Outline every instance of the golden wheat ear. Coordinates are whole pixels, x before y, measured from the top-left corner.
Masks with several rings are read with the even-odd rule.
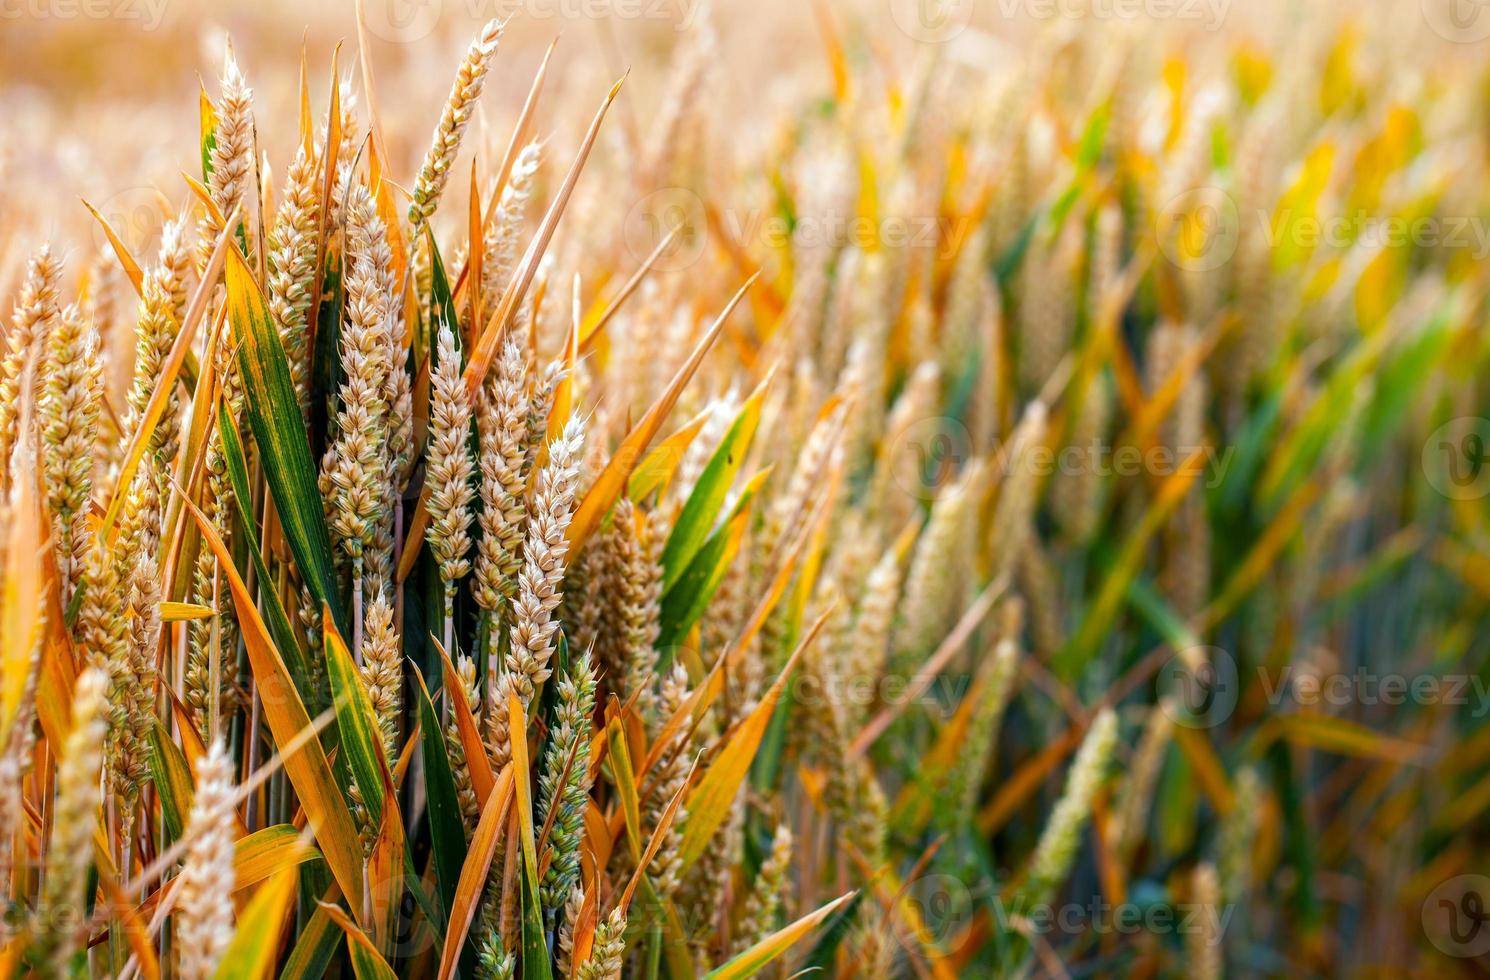
[[[488,22],[474,41],[460,67],[416,180],[412,199],[408,212],[409,223],[417,229],[433,215],[459,149],[462,136],[482,92],[486,78],[506,23],[495,19]]]

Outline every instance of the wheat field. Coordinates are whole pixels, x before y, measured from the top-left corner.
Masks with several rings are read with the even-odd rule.
[[[1490,968],[1490,388],[1490,9],[1461,0],[1233,4],[1230,0],[554,0],[213,4],[166,0],[25,0],[0,11],[0,554],[0,974],[60,978],[599,978],[1481,976]]]

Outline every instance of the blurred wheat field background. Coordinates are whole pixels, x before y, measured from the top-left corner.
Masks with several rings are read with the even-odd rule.
[[[24,0],[0,8],[0,423],[0,969],[16,976],[471,978],[1481,976],[1490,966],[1490,643],[1490,411],[1484,378],[1490,250],[1490,8],[1465,0],[1357,4],[1172,0],[856,0],[844,4],[673,0],[373,0],[321,8],[150,0]]]

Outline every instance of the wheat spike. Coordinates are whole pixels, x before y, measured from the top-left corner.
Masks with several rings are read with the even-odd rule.
[[[180,221],[170,221],[163,228],[156,263],[145,275],[136,328],[134,375],[127,398],[126,433],[133,434],[159,382],[162,369],[180,328],[186,278],[190,264],[189,254],[184,242],[184,224]],[[177,444],[176,424],[179,411],[179,397],[173,389],[168,395],[165,409],[150,438],[149,449],[153,457],[165,461],[175,456]]]
[[[457,799],[464,818],[463,824],[468,837],[473,831],[480,814],[479,805],[471,781],[469,763],[459,731],[458,723],[453,713],[445,729],[446,746],[457,791]],[[458,656],[455,662],[457,680],[473,713],[477,714],[481,707],[477,683],[475,662],[468,656],[463,654]],[[498,712],[494,706],[488,706],[487,718],[493,718]]]
[[[44,245],[30,260],[25,281],[13,314],[4,358],[0,363],[0,491],[9,487],[12,456],[19,438],[18,428],[22,410],[22,401],[32,398],[35,381],[35,361],[59,314],[58,298],[61,264],[52,254],[50,247]]]
[[[578,980],[620,980],[626,943],[626,917],[620,908],[615,908],[596,928],[589,959],[578,967],[575,975]]]
[[[585,900],[585,891],[581,885],[575,884],[566,899],[563,911],[563,923],[560,930],[557,943],[556,968],[560,977],[568,977],[572,975],[574,944],[574,926],[578,919]]]
[[[1191,902],[1199,907],[1198,926],[1192,925],[1186,935],[1187,975],[1195,980],[1219,980],[1223,977],[1222,938],[1219,923],[1221,911],[1221,895],[1216,867],[1207,861],[1196,866],[1191,878]]]
[[[438,336],[437,362],[431,374],[430,440],[428,469],[430,528],[427,536],[436,559],[445,592],[445,618],[447,625],[452,617],[456,586],[469,570],[470,526],[473,516],[470,505],[474,497],[471,479],[474,468],[467,448],[471,423],[471,407],[461,375],[461,362],[450,327],[446,324],[441,326]]]
[[[1075,326],[1075,294],[1078,268],[1084,243],[1085,230],[1082,223],[1069,219],[1051,238],[1038,241],[1035,251],[1022,265],[1021,296],[1018,322],[1020,334],[1019,378],[1022,391],[1032,394],[1037,393],[1054,370],[1062,355],[1070,348]]]
[[[119,286],[124,277],[112,250],[101,250],[90,260],[80,285],[79,304],[83,317],[100,339],[99,351],[110,351],[116,346],[133,346],[133,325],[120,315]],[[104,357],[102,386],[111,402],[126,389],[130,378],[131,367],[126,357]],[[117,456],[121,448],[117,443],[105,442],[98,461],[100,471],[106,471],[118,464]]]
[[[526,354],[517,342],[509,341],[504,347],[500,358],[483,386],[477,417],[479,443],[480,497],[482,505],[478,519],[480,534],[475,562],[474,598],[482,609],[495,613],[516,594],[516,575],[521,566],[521,547],[525,512],[525,480],[528,395],[526,389]]]
[[[1047,410],[1042,402],[1033,402],[1028,405],[1007,449],[1006,468],[991,526],[989,545],[993,549],[992,574],[994,578],[1012,574],[1028,540],[1040,485],[1036,454],[1044,442],[1047,422]]]
[[[1050,503],[1053,516],[1070,541],[1079,544],[1085,544],[1096,531],[1100,513],[1103,480],[1097,461],[1112,415],[1112,397],[1110,385],[1103,374],[1095,373],[1086,384],[1068,437],[1068,445],[1075,448],[1081,464],[1073,471],[1062,469],[1052,481]]]
[[[54,521],[54,540],[64,605],[69,604],[81,577],[81,567],[89,530],[85,516],[92,487],[92,475],[103,384],[97,334],[85,322],[76,304],[63,308],[49,337],[40,410],[49,509]]]
[[[644,823],[654,827],[658,825],[667,806],[685,784],[689,775],[691,760],[681,733],[674,736],[674,743],[664,747],[664,755],[653,773],[654,785],[647,795],[642,815]],[[687,816],[686,807],[680,806],[657,854],[647,871],[658,895],[669,899],[679,886],[683,869],[681,861],[682,832]],[[683,707],[689,694],[688,674],[681,664],[675,664],[673,670],[663,682],[659,700],[661,717],[671,717]]]
[[[197,786],[187,827],[190,842],[179,880],[180,893],[175,903],[180,954],[180,975],[187,980],[208,980],[215,975],[233,935],[234,841],[232,764],[221,741],[216,741],[201,763],[197,775]]]
[[[43,619],[39,626],[29,659],[29,669],[17,703],[16,714],[9,736],[0,747],[0,841],[13,842],[24,815],[23,779],[31,765],[35,739],[35,701],[45,624]],[[12,897],[13,846],[0,847],[0,939],[7,941],[11,938],[12,927],[6,920]],[[0,505],[0,519],[8,527],[14,510],[8,501]],[[0,539],[0,561],[8,561],[9,539]]]
[[[301,144],[288,170],[283,199],[267,239],[268,279],[268,303],[270,312],[284,347],[297,397],[304,415],[309,409],[309,382],[310,362],[308,313],[317,288],[315,264],[320,206],[321,161],[315,152]]]
[[[596,681],[587,655],[580,654],[556,689],[557,703],[539,784],[539,810],[545,823],[552,821],[551,841],[552,856],[542,881],[542,898],[545,912],[551,918],[576,886],[580,873],[580,848],[584,832],[584,809],[590,786],[588,766]]]
[[[183,699],[193,711],[200,735],[206,739],[213,735],[213,719],[222,720],[230,706],[233,680],[229,667],[236,642],[229,591],[214,552],[205,546],[199,550],[192,580],[192,600],[212,609],[213,615],[190,623]],[[231,535],[228,494],[232,494],[219,434],[214,426],[209,433],[206,449],[206,478],[200,508],[217,533],[226,543]]]
[[[1176,707],[1170,703],[1162,702],[1150,710],[1144,729],[1130,763],[1129,773],[1117,800],[1112,828],[1115,849],[1120,861],[1127,862],[1144,836],[1152,801],[1153,793],[1172,734],[1172,717]]]
[[[662,571],[659,561],[663,536],[653,529],[653,516],[636,510],[630,500],[622,498],[612,514],[612,528],[615,544],[611,553],[614,564],[608,590],[613,604],[608,617],[610,628],[605,630],[614,645],[613,662],[624,671],[623,698],[637,694],[637,709],[649,726],[654,726],[658,716],[655,691],[658,656],[655,646],[659,631],[659,605]]]
[[[793,851],[793,834],[784,823],[777,826],[769,855],[762,865],[743,911],[733,948],[736,954],[748,949],[774,930],[777,915],[782,905],[782,897]]]
[[[1111,708],[1104,708],[1094,720],[1070,769],[1064,790],[1041,835],[1024,884],[1024,892],[1031,906],[1047,903],[1068,873],[1075,857],[1082,829],[1091,813],[1093,799],[1105,775],[1117,739],[1117,719]]]
[[[162,629],[160,605],[161,592],[156,563],[150,549],[143,549],[129,577],[129,634],[123,683],[116,695],[118,702],[116,710],[122,708],[124,719],[121,727],[119,760],[113,768],[116,795],[120,801],[121,822],[126,840],[133,825],[134,808],[142,788],[152,776],[149,766],[149,736],[155,720],[156,656]]]
[[[418,448],[414,444],[413,398],[410,376],[405,366],[406,352],[397,336],[398,303],[395,298],[390,304],[395,310],[390,338],[389,378],[386,390],[388,397],[388,433],[385,453],[391,467],[391,476],[384,480],[384,505],[374,524],[366,564],[373,594],[394,590],[393,580],[396,525],[405,505],[404,499],[418,456]]]
[[[981,785],[993,754],[994,744],[1005,709],[1013,692],[1019,654],[1018,647],[1013,639],[1003,638],[998,641],[984,663],[974,690],[978,698],[969,717],[964,744],[966,748],[949,772],[946,791],[948,827],[964,827],[973,817]]]
[[[855,930],[851,946],[853,950],[853,961],[857,971],[855,975],[866,980],[890,980],[894,949],[885,935],[873,923],[867,923]]]
[[[476,973],[478,980],[511,980],[515,975],[517,960],[515,954],[502,948],[499,936],[495,943],[483,946],[478,950]]]
[[[435,210],[458,151],[463,133],[482,91],[486,76],[504,29],[504,22],[494,19],[487,23],[469,49],[461,65],[418,175],[408,213],[408,221],[417,228],[426,223]]]
[[[488,217],[484,230],[483,257],[481,272],[481,292],[492,304],[499,298],[514,270],[525,213],[540,162],[541,144],[535,141],[524,147],[513,164],[509,178],[493,214]]]
[[[895,642],[895,669],[917,665],[945,635],[948,624],[961,601],[961,593],[971,558],[971,541],[969,533],[978,502],[977,488],[982,478],[983,466],[975,462],[939,495],[934,503],[927,525],[917,543],[906,577],[903,622]]]
[[[391,257],[383,221],[377,216],[370,193],[361,184],[353,184],[345,211],[348,257],[345,316],[340,340],[343,375],[335,441],[328,447],[321,471],[321,492],[330,504],[331,528],[343,555],[351,564],[355,604],[360,604],[365,569],[364,552],[372,544],[377,523],[388,503],[387,470],[389,356],[393,347],[388,338],[390,312],[387,286]]]
[[[510,634],[510,647],[491,702],[500,717],[510,691],[516,693],[525,707],[531,703],[536,685],[547,679],[558,623],[551,618],[562,598],[560,590],[564,575],[568,550],[567,532],[572,515],[574,482],[577,472],[578,456],[583,444],[583,426],[578,419],[570,419],[560,437],[550,444],[548,462],[538,475],[533,492],[524,547],[525,561],[520,575]],[[491,746],[494,766],[499,770],[510,758],[510,735],[502,721]]]
[[[223,217],[230,216],[243,202],[252,186],[255,153],[252,111],[253,94],[240,70],[230,46],[226,52],[220,81],[221,95],[215,107],[217,117],[213,145],[209,156],[210,170],[207,180],[207,187],[213,202]],[[198,270],[206,264],[212,247],[222,230],[221,222],[209,211],[201,219],[197,256]],[[252,260],[253,248],[251,238],[248,245],[249,256]],[[245,218],[243,228],[249,228],[249,222]]]
[[[900,576],[898,557],[893,547],[886,550],[866,579],[853,630],[845,657],[844,674],[863,683],[876,683],[883,674],[899,596]],[[855,702],[850,704],[846,713],[846,728],[854,732],[862,725],[869,707],[868,702]]]
[[[361,675],[382,734],[384,755],[391,766],[396,759],[397,747],[397,725],[402,703],[402,661],[399,635],[394,623],[394,611],[387,595],[377,592],[367,606],[362,655]]]
[[[48,850],[54,857],[47,865],[42,887],[38,932],[32,951],[32,961],[43,976],[58,977],[72,976],[71,961],[78,948],[81,924],[86,920],[85,907],[88,863],[100,800],[100,778],[108,729],[107,680],[101,671],[89,668],[78,678],[72,702],[72,728],[60,752],[56,777],[57,795]]]
[[[924,361],[916,367],[888,414],[869,499],[885,525],[892,528],[903,526],[931,488],[926,486],[925,460],[917,450],[913,435],[918,424],[937,417],[942,371],[935,361]]]
[[[1019,555],[1014,572],[1018,589],[1028,608],[1032,647],[1038,656],[1045,657],[1051,656],[1065,644],[1065,623],[1059,573],[1046,549],[1039,543],[1038,535],[1032,529],[1024,534],[1024,546]]]
[[[1256,768],[1249,766],[1239,772],[1235,781],[1235,794],[1232,807],[1228,810],[1222,823],[1219,846],[1220,871],[1223,897],[1226,904],[1237,905],[1243,901],[1252,886],[1253,849],[1260,820],[1260,808],[1262,804],[1262,784]]]

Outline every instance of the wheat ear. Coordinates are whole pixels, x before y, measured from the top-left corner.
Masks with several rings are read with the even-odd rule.
[[[509,691],[517,694],[524,707],[530,705],[537,685],[549,677],[548,663],[554,650],[554,636],[559,624],[552,617],[562,598],[561,590],[568,551],[567,532],[572,515],[574,484],[577,472],[578,456],[583,444],[583,427],[579,419],[570,419],[561,436],[550,445],[548,462],[539,473],[534,488],[524,548],[525,557],[509,635],[510,647],[491,704],[497,706],[496,715],[503,715],[500,706],[507,703]],[[511,733],[505,729],[505,721],[500,723],[491,747],[494,765],[498,770],[509,761]]]
[[[409,223],[417,228],[422,226],[435,211],[460,146],[461,138],[480,95],[504,28],[504,22],[494,19],[487,23],[469,49],[460,67],[417,178],[408,214]]]
[[[232,763],[220,741],[216,741],[197,769],[197,787],[187,825],[190,842],[179,881],[180,892],[175,903],[180,975],[186,980],[206,980],[214,976],[233,937],[234,840]]]

